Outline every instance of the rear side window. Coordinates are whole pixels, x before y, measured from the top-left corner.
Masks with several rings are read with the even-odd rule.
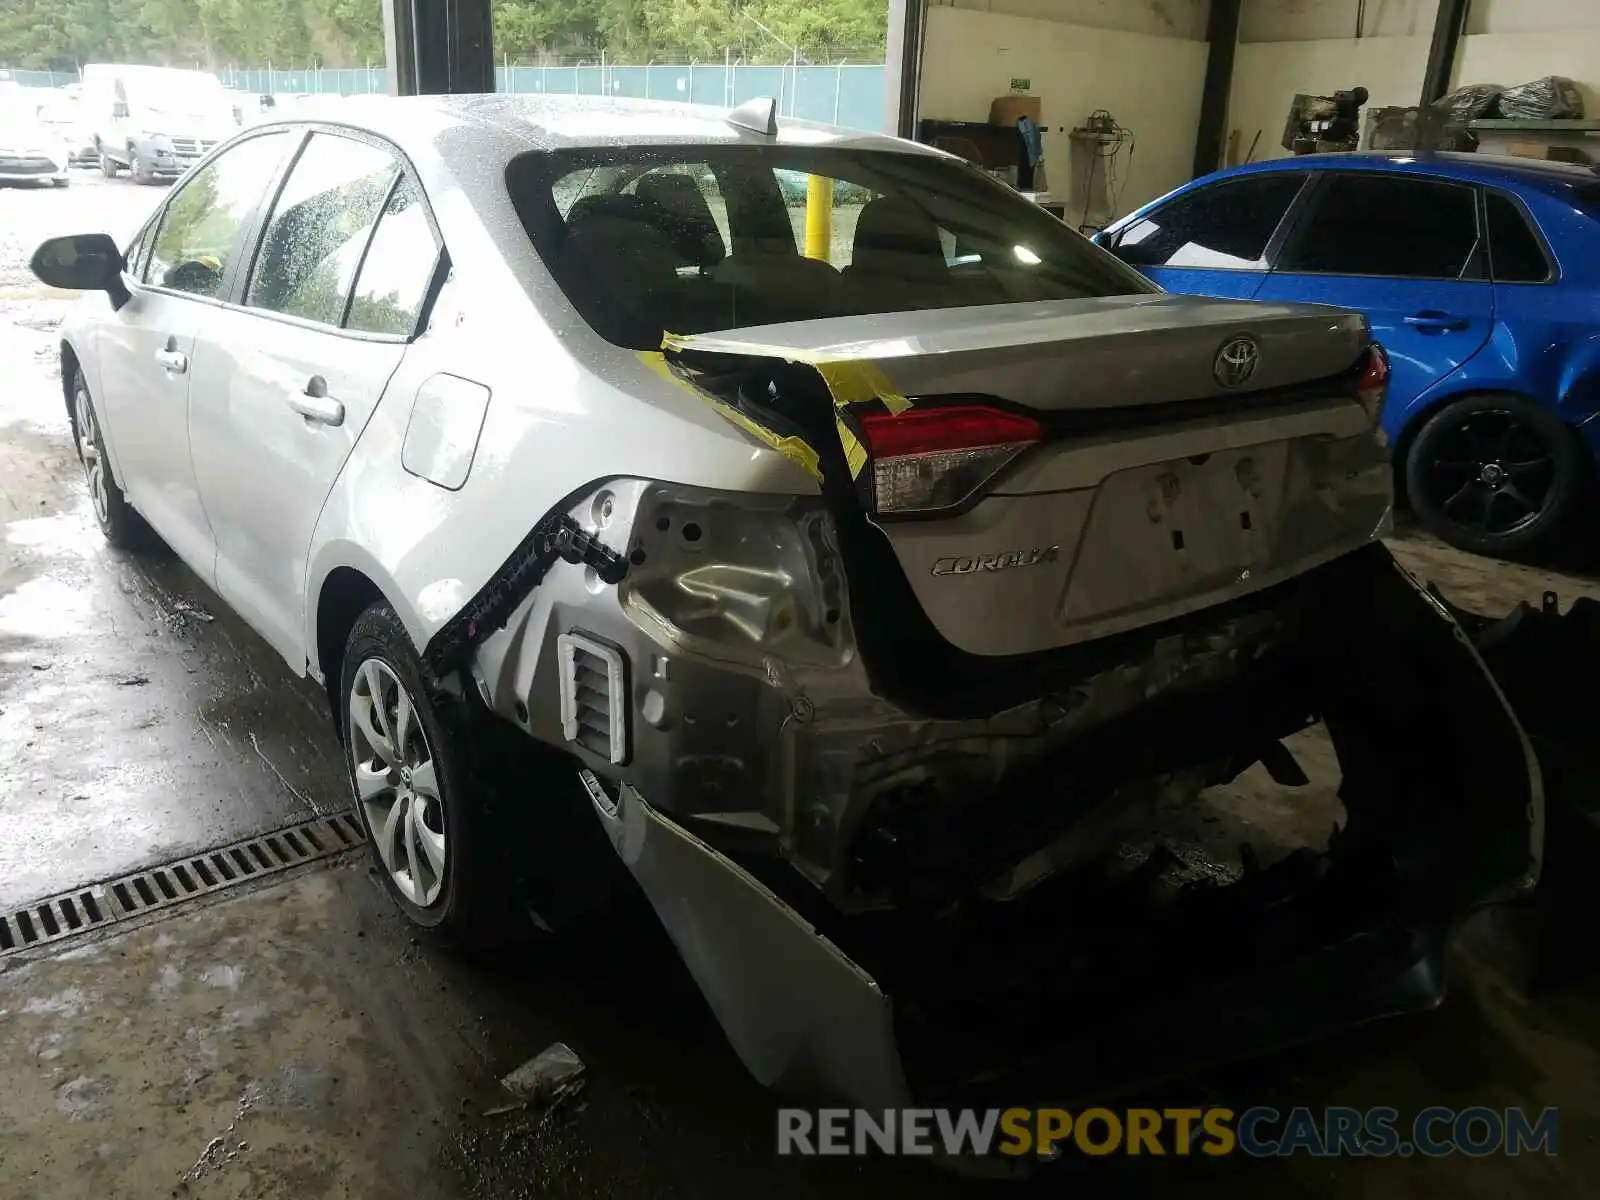
[[[265,230],[245,301],[247,305],[333,326],[340,325],[365,251],[399,173],[399,164],[391,154],[368,143],[321,133],[313,134],[285,180]]]
[[[1550,269],[1540,241],[1520,207],[1508,197],[1498,192],[1486,191],[1485,196],[1490,258],[1493,277],[1497,282],[1543,282],[1549,278]]]
[[[1420,179],[1345,171],[1322,179],[1306,219],[1300,222],[1292,242],[1281,256],[1278,271],[1442,279],[1458,279],[1474,254],[1478,239],[1474,192],[1470,186]]]
[[[1253,270],[1265,270],[1264,258],[1270,239],[1303,185],[1305,176],[1300,173],[1271,173],[1222,182],[1189,192],[1125,228],[1116,238],[1114,253],[1134,266]]]
[[[409,176],[401,176],[389,198],[360,268],[345,323],[347,328],[374,333],[409,335],[415,331],[437,268],[439,249],[419,190]]]
[[[613,343],[643,349],[658,349],[665,332],[688,334],[785,322],[915,310],[1151,293],[1153,285],[1040,209],[966,165],[923,154],[767,145],[550,152],[516,158],[506,173],[511,197],[536,248],[573,304],[594,329]]]

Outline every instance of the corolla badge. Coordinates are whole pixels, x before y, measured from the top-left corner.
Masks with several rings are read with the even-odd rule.
[[[1221,346],[1214,361],[1213,371],[1216,381],[1224,388],[1236,388],[1242,386],[1253,376],[1259,361],[1260,354],[1257,342],[1248,335],[1238,335],[1230,339]]]
[[[1060,553],[1059,545],[1023,549],[1004,553],[939,558],[933,565],[931,574],[935,576],[961,575],[1008,570],[1039,565],[1056,561]]]

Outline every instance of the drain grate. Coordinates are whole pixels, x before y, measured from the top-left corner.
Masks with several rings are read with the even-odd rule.
[[[228,846],[155,867],[113,881],[80,888],[0,914],[0,957],[54,942],[353,849],[366,841],[359,818],[351,811],[304,822]]]

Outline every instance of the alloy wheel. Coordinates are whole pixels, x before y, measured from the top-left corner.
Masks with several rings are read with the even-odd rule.
[[[87,483],[98,520],[104,525],[109,521],[109,501],[105,472],[105,465],[100,452],[100,442],[92,404],[86,388],[79,385],[74,398],[75,418],[79,455],[84,467]]]
[[[356,672],[348,700],[349,738],[356,792],[381,862],[397,890],[410,904],[426,909],[441,901],[447,864],[446,825],[434,758],[413,699],[389,663],[375,657],[365,660]]]
[[[1549,501],[1557,476],[1557,460],[1539,433],[1509,410],[1483,409],[1469,413],[1442,437],[1426,465],[1426,483],[1432,500],[1449,520],[1473,531],[1497,537],[1513,534],[1537,521]]]

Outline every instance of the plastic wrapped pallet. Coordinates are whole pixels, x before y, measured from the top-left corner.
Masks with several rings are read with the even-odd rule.
[[[1463,124],[1473,120],[1488,118],[1496,115],[1499,101],[1505,89],[1499,85],[1489,84],[1475,84],[1459,88],[1434,102],[1432,107],[1448,116],[1451,121]]]
[[[1571,79],[1557,76],[1549,76],[1503,90],[1497,100],[1501,116],[1508,119],[1542,120],[1580,119],[1584,118],[1584,103],[1581,93]]]

